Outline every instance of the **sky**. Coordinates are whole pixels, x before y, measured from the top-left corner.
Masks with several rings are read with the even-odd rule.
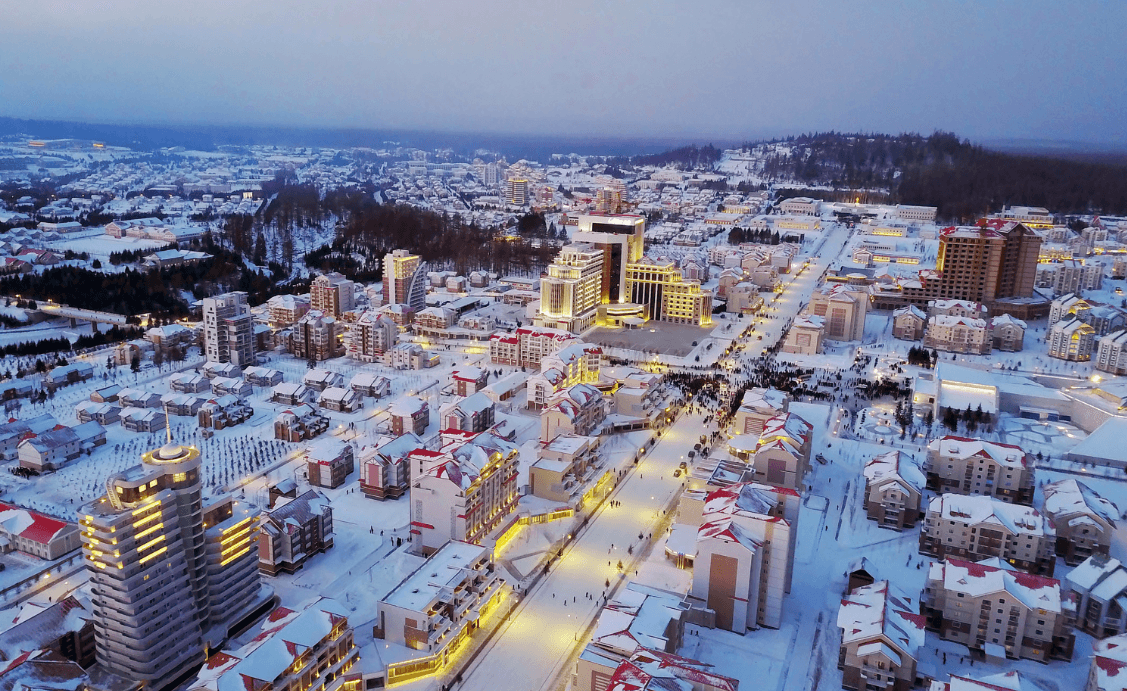
[[[134,0],[0,0],[0,116],[109,123],[311,126],[593,136],[747,139],[815,131],[922,132],[944,129],[975,140],[1020,139],[1127,144],[1127,56],[1123,44],[1127,1],[811,0],[574,1],[566,2],[469,0],[301,2]]]

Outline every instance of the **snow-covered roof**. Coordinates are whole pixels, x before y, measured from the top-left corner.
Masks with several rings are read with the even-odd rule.
[[[908,596],[890,585],[888,581],[879,581],[872,584],[856,588],[841,602],[837,618],[837,626],[842,629],[842,644],[869,642],[873,640],[883,640],[894,646],[898,651],[916,659],[918,649],[925,641],[925,617],[918,613],[919,600]]]
[[[36,512],[12,505],[0,503],[0,530],[10,535],[14,535],[39,544],[46,545],[60,533],[68,527],[69,523]]]
[[[676,593],[656,589],[630,581],[606,606],[600,615],[592,636],[592,645],[627,657],[642,648],[665,650],[677,641],[670,641],[666,636],[670,623],[681,619],[689,608]]]
[[[486,547],[452,539],[429,557],[423,564],[388,593],[381,602],[390,605],[413,611],[421,611],[439,598],[444,590],[451,590],[468,578],[467,571],[476,563],[490,555]]]
[[[1100,691],[1127,691],[1127,634],[1122,634],[1093,642],[1093,671],[1096,677],[1097,684],[1096,688]]]
[[[866,481],[872,484],[881,483],[889,480],[902,482],[918,492],[922,492],[926,484],[926,478],[918,462],[911,456],[907,454],[902,454],[898,449],[876,456],[865,463],[863,471]]]
[[[985,524],[1003,527],[1012,534],[1020,534],[1034,536],[1055,536],[1055,530],[1042,514],[1030,507],[1006,503],[989,496],[967,496],[949,493],[934,497],[929,504],[928,513],[941,515],[943,519],[976,526]]]
[[[1012,595],[1028,608],[1060,613],[1061,609],[1060,581],[1052,578],[1027,573],[1022,571],[1000,568],[986,564],[952,559],[931,564],[929,572],[929,580],[942,582],[944,589],[949,592],[964,593],[972,597],[979,597],[1004,592]]]
[[[934,452],[945,458],[964,460],[973,457],[981,457],[990,459],[1002,466],[1015,469],[1028,467],[1031,460],[1022,448],[1014,445],[949,435],[932,441],[928,446],[929,452]]]
[[[1072,478],[1052,482],[1044,487],[1044,498],[1043,511],[1055,523],[1064,520],[1070,521],[1076,516],[1090,516],[1108,524],[1113,528],[1119,515],[1117,507],[1110,501],[1102,497],[1083,483]]]

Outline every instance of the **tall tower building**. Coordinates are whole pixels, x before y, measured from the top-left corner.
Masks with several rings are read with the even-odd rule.
[[[529,183],[527,179],[519,178],[516,178],[507,180],[506,187],[506,203],[522,206],[528,204],[529,194]]]
[[[410,254],[407,250],[397,249],[385,255],[383,259],[383,292],[385,305],[400,304],[407,305],[416,313],[426,308],[426,280],[424,264],[419,256]]]
[[[601,303],[603,260],[603,251],[588,244],[572,244],[564,247],[554,262],[548,267],[547,274],[541,278],[541,300],[540,321],[546,326],[565,329],[574,333],[580,333],[593,325],[598,307]]]
[[[203,299],[203,315],[205,346],[205,353],[208,361],[217,362],[230,362],[241,367],[249,366],[255,364],[255,346],[252,319],[247,301],[247,292],[233,292]]]
[[[258,513],[253,509],[227,498],[207,507],[202,506],[199,450],[170,443],[142,456],[142,463],[107,478],[107,495],[79,509],[83,552],[91,580],[97,661],[110,672],[160,688],[177,681],[206,659],[208,649],[226,640],[235,626],[251,617],[264,603],[257,567]]]
[[[337,272],[332,272],[318,277],[312,281],[310,292],[310,308],[339,319],[343,313],[350,311],[355,307],[355,284]]]
[[[644,241],[645,217],[638,215],[614,214],[580,215],[576,231],[572,238],[574,242],[588,243],[603,251],[603,262],[601,300],[604,305],[629,301],[626,289],[626,265],[640,260],[644,253]]]

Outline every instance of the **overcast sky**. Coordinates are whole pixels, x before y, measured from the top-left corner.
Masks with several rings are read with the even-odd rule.
[[[828,130],[891,132],[949,130],[974,139],[1021,138],[1127,143],[1127,1],[790,0],[563,2],[464,0],[330,2],[237,1],[0,0],[0,116],[101,122],[255,124],[546,134],[742,138]]]

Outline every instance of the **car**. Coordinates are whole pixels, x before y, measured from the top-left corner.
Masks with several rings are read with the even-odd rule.
[[[689,459],[692,459],[696,454],[696,452],[692,450],[690,450],[687,455]]]
[[[687,469],[687,462],[683,461],[679,463],[679,469],[683,470]]]
[[[674,479],[675,478],[679,478],[680,477],[682,473],[682,469],[676,469],[673,474]]]

